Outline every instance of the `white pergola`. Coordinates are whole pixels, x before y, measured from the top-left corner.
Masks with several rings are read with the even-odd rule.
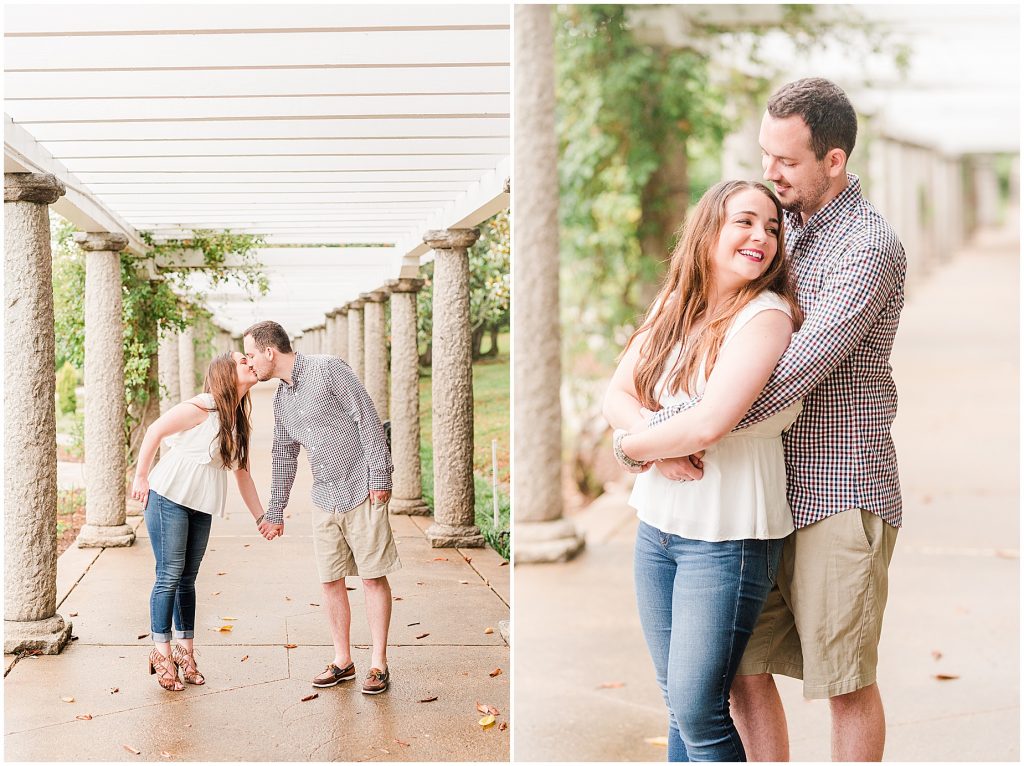
[[[83,230],[125,234],[131,251],[146,252],[138,232],[147,230],[160,239],[185,239],[193,229],[221,229],[263,235],[268,246],[258,252],[270,280],[270,295],[254,301],[221,287],[207,301],[217,324],[235,334],[257,319],[274,318],[294,334],[323,320],[324,314],[393,278],[413,275],[430,251],[422,239],[427,230],[473,227],[508,205],[510,89],[510,28],[508,6],[258,5],[19,5],[5,7],[5,172],[47,172],[61,179],[69,191],[52,208]]]

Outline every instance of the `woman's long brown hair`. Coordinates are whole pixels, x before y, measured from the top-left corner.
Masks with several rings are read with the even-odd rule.
[[[695,391],[701,360],[705,359],[705,375],[709,376],[717,360],[725,336],[737,313],[762,291],[770,290],[779,294],[791,308],[795,328],[800,326],[802,319],[785,252],[781,223],[783,216],[781,204],[771,190],[762,183],[742,181],[722,181],[706,192],[686,222],[677,246],[672,254],[667,276],[642,325],[633,334],[627,344],[627,350],[642,332],[651,330],[640,349],[640,358],[634,370],[634,385],[641,403],[646,409],[659,410],[656,387],[677,344],[683,344],[683,350],[668,377],[666,391]],[[780,224],[777,252],[770,265],[761,276],[745,285],[733,296],[717,307],[711,317],[707,315],[713,291],[712,256],[725,222],[726,203],[735,193],[749,189],[758,190],[772,201]],[[700,322],[704,322],[696,338],[690,337]]]
[[[249,448],[251,400],[248,392],[238,401],[236,362],[229,351],[216,357],[210,363],[204,382],[204,391],[213,395],[216,411],[219,417],[219,450],[222,463],[229,469],[248,468],[248,448]]]

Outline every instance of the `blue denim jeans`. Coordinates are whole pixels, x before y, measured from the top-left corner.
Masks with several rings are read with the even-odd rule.
[[[144,516],[156,560],[156,578],[150,601],[152,639],[157,642],[171,641],[173,616],[173,638],[194,638],[196,598],[195,582],[208,542],[212,521],[210,514],[190,509],[173,502],[151,490],[149,494]]]
[[[784,541],[751,539],[717,542],[693,540],[665,533],[641,521],[637,534],[634,564],[635,583],[640,620],[655,668],[656,678],[669,710],[668,761],[746,761],[745,752],[729,711],[729,691],[745,647],[775,578]]]

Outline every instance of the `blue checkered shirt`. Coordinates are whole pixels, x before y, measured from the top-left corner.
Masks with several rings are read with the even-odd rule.
[[[317,506],[326,511],[347,511],[359,505],[367,498],[370,489],[390,491],[393,466],[380,419],[367,392],[347,363],[336,357],[296,353],[290,384],[281,381],[273,401],[275,422],[272,451],[272,481],[271,498],[267,508],[266,521],[275,524],[283,523],[283,514],[294,482],[300,446],[307,450],[313,476],[312,499]]]
[[[806,317],[764,389],[736,429],[741,429],[767,419],[802,397],[804,410],[783,438],[787,477],[787,492],[797,529],[853,507],[873,512],[894,527],[900,527],[902,507],[896,455],[890,429],[897,410],[897,394],[889,359],[904,301],[906,258],[902,245],[886,221],[862,195],[858,176],[848,173],[848,186],[804,225],[798,213],[785,213],[786,252],[795,270],[799,302]],[[653,426],[696,404],[697,399],[661,411],[650,421]]]

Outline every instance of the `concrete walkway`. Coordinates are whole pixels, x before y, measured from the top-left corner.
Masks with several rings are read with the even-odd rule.
[[[880,652],[879,683],[887,708],[887,761],[1015,761],[1019,759],[1018,278],[1019,242],[990,236],[936,269],[908,297],[892,361],[900,394],[899,414],[894,427],[905,505],[905,522],[892,564],[889,600]],[[608,493],[574,518],[587,535],[587,551],[570,564],[516,567],[516,760],[549,760],[664,761],[665,747],[649,740],[665,736],[666,715],[637,619],[633,593],[632,556],[636,519],[621,493]],[[794,761],[827,761],[830,756],[828,703],[804,701],[799,682],[780,677],[779,684],[788,716]],[[939,681],[938,673],[957,677]]]
[[[389,578],[395,598],[389,652],[393,683],[389,692],[369,697],[358,691],[370,659],[361,581],[350,577],[355,661],[360,681],[314,690],[309,683],[333,655],[312,555],[309,466],[302,457],[283,538],[268,543],[260,536],[229,478],[228,519],[215,519],[208,550],[198,579],[197,650],[208,684],[176,693],[164,692],[147,672],[149,595],[153,580],[153,556],[141,517],[130,518],[140,536],[133,548],[98,551],[70,548],[58,561],[58,612],[73,622],[76,641],[57,657],[5,658],[5,747],[7,760],[148,761],[188,760],[209,761],[508,761],[510,730],[498,726],[509,719],[509,649],[500,636],[499,621],[508,619],[509,568],[493,550],[433,550],[422,532],[432,520],[395,516],[391,519],[404,569]],[[254,388],[253,472],[264,504],[269,498],[272,383]],[[477,701],[499,708],[498,725],[481,730]],[[318,699],[300,701],[317,691]]]

